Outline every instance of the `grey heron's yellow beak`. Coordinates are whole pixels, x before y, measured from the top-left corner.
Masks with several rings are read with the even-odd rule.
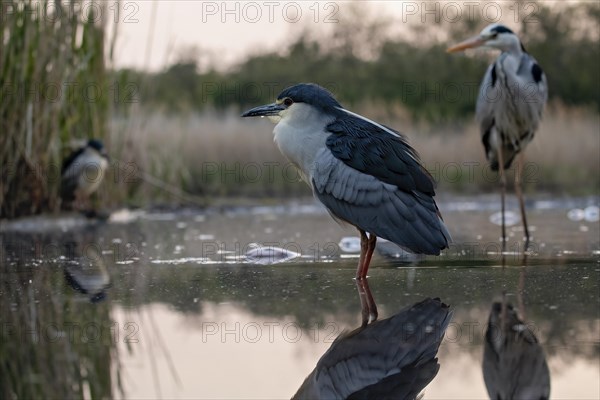
[[[240,117],[276,116],[282,111],[286,109],[283,104],[272,103],[272,104],[265,105],[253,108],[243,113]]]
[[[480,35],[469,39],[468,39],[453,46],[447,48],[446,53],[452,53],[457,52],[465,50],[469,48],[473,48],[478,47],[484,45],[488,38]]]

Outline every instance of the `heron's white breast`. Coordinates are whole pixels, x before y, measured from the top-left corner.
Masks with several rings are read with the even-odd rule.
[[[78,171],[78,186],[80,191],[87,195],[91,194],[97,189],[101,182],[108,167],[108,161],[96,151],[87,147],[82,154],[75,160],[76,165],[71,166]]]
[[[302,103],[296,103],[283,113],[281,121],[277,124],[274,130],[274,139],[281,151],[294,165],[300,169],[303,179],[310,185],[312,181],[312,173],[314,170],[315,159],[318,151],[326,146],[325,142],[329,134],[325,129],[328,124],[332,122],[333,118],[321,113],[313,107]]]

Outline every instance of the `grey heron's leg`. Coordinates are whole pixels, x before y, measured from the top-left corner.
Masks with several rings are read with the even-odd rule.
[[[527,251],[528,247],[529,247],[530,237],[526,215],[526,211],[524,201],[522,190],[522,183],[521,179],[524,162],[524,153],[520,153],[517,160],[517,166],[515,178],[515,191],[519,200],[521,216],[525,235],[525,242],[524,251]]]
[[[502,244],[502,252],[504,253],[506,249],[506,243],[507,239],[506,235],[505,216],[505,203],[506,181],[506,175],[505,177],[504,163],[503,146],[501,143],[498,148],[498,154],[499,172],[501,187],[501,207],[502,229],[502,234],[501,238]]]
[[[522,321],[526,321],[526,312],[524,304],[523,298],[525,287],[525,270],[526,266],[522,266],[520,271],[519,278],[517,294],[517,302],[519,310],[519,316]]]
[[[363,327],[377,320],[378,316],[377,306],[375,302],[371,291],[367,279],[360,280],[356,280],[356,284],[360,299],[361,303],[361,309],[362,325]]]
[[[507,307],[506,290],[503,290],[502,293],[501,311],[500,316],[500,328],[501,332],[504,332],[506,328],[507,311]]]

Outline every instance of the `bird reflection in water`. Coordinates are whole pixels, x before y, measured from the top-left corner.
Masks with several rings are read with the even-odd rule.
[[[293,398],[298,399],[413,399],[434,379],[440,369],[436,355],[443,337],[451,318],[450,308],[438,299],[428,298],[401,311],[389,318],[366,324],[351,332],[341,334],[319,361]],[[365,296],[372,298],[367,285],[362,288],[365,292]]]
[[[102,301],[106,298],[106,289],[110,287],[111,283],[109,274],[99,249],[95,244],[85,238],[90,236],[90,232],[79,232],[71,239],[77,239],[71,242],[72,245],[69,251],[71,253],[63,265],[65,278],[66,282],[76,291],[85,295],[89,298],[90,302],[94,303]]]
[[[485,383],[490,399],[498,400],[519,399],[534,400],[548,399],[550,391],[550,374],[543,350],[530,326],[520,319],[516,310],[504,298],[502,302],[494,302],[491,309],[484,343],[483,374]]]

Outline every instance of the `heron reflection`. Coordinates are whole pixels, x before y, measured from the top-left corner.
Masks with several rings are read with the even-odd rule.
[[[500,302],[494,302],[491,309],[485,338],[483,364],[483,374],[485,383],[490,399],[507,400],[515,400],[519,399],[536,400],[548,399],[550,392],[550,375],[544,352],[531,328],[521,319],[511,304],[504,300]]]
[[[450,308],[439,300],[429,298],[404,309],[389,318],[364,325],[353,331],[341,334],[318,362],[314,370],[310,373],[293,398],[298,399],[414,399],[436,376],[440,368],[436,355],[451,318]]]
[[[93,240],[95,228],[81,230],[74,232],[67,236],[67,256],[63,264],[65,280],[74,290],[86,296],[90,302],[94,303],[102,301],[106,298],[106,289],[111,286],[110,276],[107,269],[99,246]]]

